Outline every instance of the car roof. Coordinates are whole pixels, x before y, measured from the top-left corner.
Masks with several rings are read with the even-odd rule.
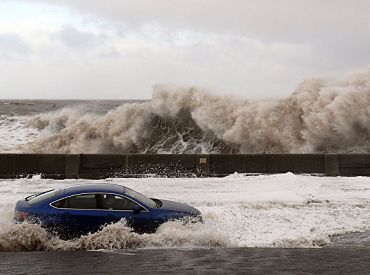
[[[73,186],[68,187],[64,187],[64,194],[73,194],[77,193],[94,192],[98,192],[119,193],[124,193],[125,189],[125,187],[120,185],[114,184],[106,184],[102,183],[104,184],[89,184]]]

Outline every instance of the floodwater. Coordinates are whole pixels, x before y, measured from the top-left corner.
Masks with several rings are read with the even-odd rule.
[[[26,179],[0,180],[0,208],[2,212],[0,219],[0,251],[69,250],[103,250],[166,248],[211,248],[220,247],[227,248],[250,247],[309,248],[331,247],[333,237],[355,232],[360,233],[370,230],[370,180],[366,177],[320,177],[287,173],[274,175],[250,175],[235,174],[222,178],[152,178],[89,180],[59,180],[43,179],[39,176]],[[153,234],[136,234],[123,222],[108,225],[98,232],[70,241],[61,240],[55,236],[51,236],[39,226],[28,224],[15,225],[12,220],[15,202],[33,193],[78,184],[91,184],[96,182],[107,184],[117,184],[126,186],[154,198],[173,200],[193,206],[201,211],[205,222],[204,224],[197,223],[184,226],[182,222],[169,222],[164,224]]]
[[[338,248],[334,249],[326,248],[321,249],[241,248],[224,248],[220,249],[205,249],[183,250],[178,249],[118,251],[113,252],[95,251],[46,252],[35,252],[1,253],[0,273],[5,274],[127,274],[247,274],[366,274],[370,269],[370,249]]]

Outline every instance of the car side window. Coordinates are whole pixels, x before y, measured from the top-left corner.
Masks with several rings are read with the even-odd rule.
[[[133,210],[134,206],[137,205],[136,203],[131,200],[124,197],[119,196],[112,194],[103,194],[101,195],[102,203],[102,209],[111,210]]]
[[[98,205],[97,204],[96,194],[81,194],[83,195],[78,195],[74,196],[52,203],[53,206],[57,208],[61,208],[82,209],[99,209]]]

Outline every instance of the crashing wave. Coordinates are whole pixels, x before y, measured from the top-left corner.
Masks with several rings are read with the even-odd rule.
[[[94,114],[94,110],[80,110],[76,108],[66,108],[56,112],[37,115],[30,119],[29,124],[43,131],[42,137],[20,149],[25,152],[62,153],[288,153],[353,152],[362,153],[370,151],[370,68],[366,71],[357,73],[344,80],[309,79],[300,84],[289,97],[278,100],[264,100],[256,101],[240,100],[231,97],[211,95],[196,88],[172,90],[162,86],[155,87],[151,101],[141,103],[125,104],[103,115]]]

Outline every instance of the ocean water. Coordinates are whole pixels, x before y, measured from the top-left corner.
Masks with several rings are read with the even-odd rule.
[[[15,147],[32,142],[38,139],[47,137],[47,131],[42,132],[32,125],[33,118],[43,114],[52,114],[61,112],[65,110],[75,109],[82,110],[93,113],[97,115],[103,115],[112,110],[125,103],[143,102],[144,101],[126,100],[0,100],[0,152],[20,152],[20,150]]]

